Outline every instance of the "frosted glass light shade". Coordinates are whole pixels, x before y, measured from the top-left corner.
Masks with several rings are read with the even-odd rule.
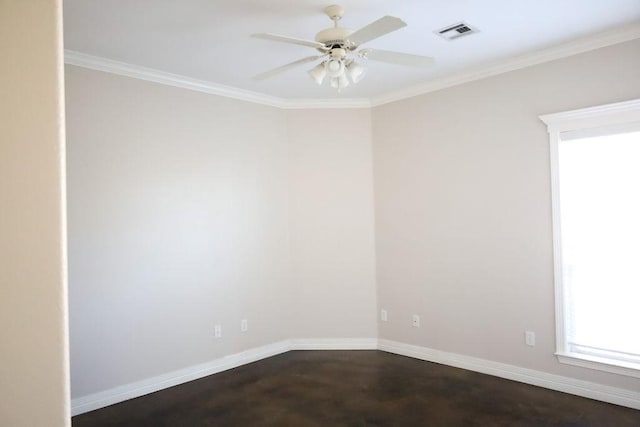
[[[319,85],[321,85],[327,73],[325,69],[325,64],[324,62],[319,64],[308,72],[308,73],[313,80]]]
[[[331,77],[337,77],[344,73],[344,69],[345,69],[343,60],[338,59],[331,59],[325,62],[325,70],[327,74]]]
[[[332,77],[330,81],[332,87],[338,89],[338,91],[349,86],[349,81],[345,74],[344,73],[337,77]]]
[[[362,80],[366,73],[366,69],[354,61],[351,61],[346,68],[346,72],[350,79],[355,84]]]

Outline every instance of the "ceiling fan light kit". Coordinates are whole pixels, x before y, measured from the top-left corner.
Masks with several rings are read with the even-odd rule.
[[[313,80],[319,85],[321,85],[326,75],[325,64],[326,63],[322,62],[311,69],[308,73]]]
[[[339,92],[340,90],[344,88],[349,86],[349,81],[346,76],[345,74],[342,74],[337,77],[335,77],[331,78],[330,83],[332,87],[338,89]]]
[[[361,66],[352,59],[346,66],[346,71],[350,79],[356,84],[366,75],[366,68]]]
[[[378,50],[370,48],[357,50],[362,44],[404,27],[407,24],[397,17],[386,16],[355,31],[351,29],[337,26],[344,14],[344,8],[339,5],[332,5],[325,8],[324,12],[334,23],[334,27],[325,29],[316,34],[315,41],[301,39],[269,33],[263,33],[253,34],[252,37],[274,41],[311,47],[318,50],[322,55],[317,55],[301,59],[255,76],[254,79],[261,80],[277,75],[299,65],[320,59],[324,60],[307,72],[318,85],[322,85],[325,77],[329,77],[331,86],[340,92],[352,82],[356,84],[362,80],[366,73],[366,69],[352,59],[349,55],[357,56],[364,59],[414,67],[423,67],[432,65],[435,61],[430,57],[422,56],[390,51]]]

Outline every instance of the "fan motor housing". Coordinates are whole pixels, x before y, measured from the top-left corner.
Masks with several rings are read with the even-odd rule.
[[[348,49],[349,47],[345,45],[347,39],[355,30],[341,27],[336,28],[329,28],[321,31],[316,35],[315,40],[323,44],[329,48],[337,47],[342,48]]]

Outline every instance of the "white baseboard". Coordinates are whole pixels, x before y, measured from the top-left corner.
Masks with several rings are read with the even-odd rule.
[[[378,350],[478,372],[533,385],[632,408],[640,410],[640,393],[633,391],[570,378],[483,359],[387,340],[379,340],[372,338],[354,338],[334,339],[294,339],[275,343],[219,358],[209,362],[189,367],[154,377],[73,399],[71,403],[71,415],[77,415],[151,393],[177,385],[293,350]]]
[[[73,399],[71,403],[71,416],[77,415],[151,393],[220,372],[293,350],[346,350],[377,349],[377,338],[346,338],[344,339],[299,339],[282,341],[230,355],[201,364],[185,368],[165,374]]]
[[[640,392],[618,388],[580,380],[511,365],[468,356],[387,340],[380,339],[378,343],[378,349],[387,352],[474,371],[562,392],[628,407],[640,410]]]
[[[378,340],[374,338],[324,338],[320,339],[316,338],[314,339],[294,339],[290,340],[291,346],[291,350],[376,350],[378,347]]]
[[[77,415],[151,393],[243,365],[289,351],[291,346],[288,340],[279,342],[222,357],[209,362],[185,368],[154,377],[73,399],[71,403],[71,415]]]

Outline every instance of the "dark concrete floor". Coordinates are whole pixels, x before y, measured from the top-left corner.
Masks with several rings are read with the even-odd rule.
[[[486,375],[378,351],[293,351],[72,418],[74,427],[95,426],[608,426],[640,426],[640,411],[587,399]]]

